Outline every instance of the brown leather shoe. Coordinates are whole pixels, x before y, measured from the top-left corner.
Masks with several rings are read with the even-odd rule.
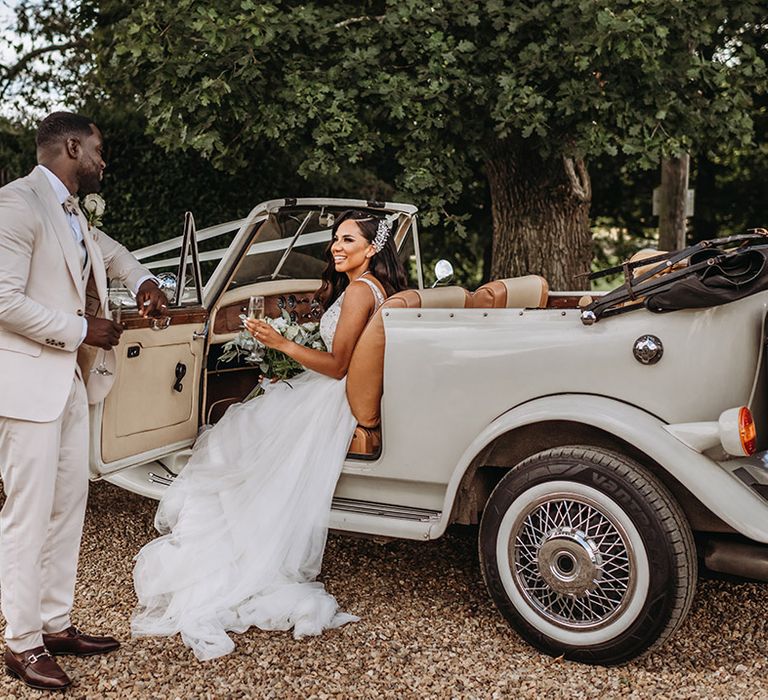
[[[20,653],[15,653],[8,649],[3,652],[7,675],[21,679],[27,686],[41,690],[60,690],[69,686],[72,681],[56,662],[44,646],[40,646]]]
[[[97,637],[84,634],[72,626],[61,632],[53,634],[43,634],[43,642],[52,655],[66,655],[87,656],[111,652],[119,648],[120,644],[117,640],[111,637]]]

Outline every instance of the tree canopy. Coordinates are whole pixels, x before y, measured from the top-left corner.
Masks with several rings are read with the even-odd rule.
[[[377,163],[392,158],[399,171],[395,185],[425,205],[427,223],[456,212],[450,208],[466,192],[482,192],[490,166],[498,159],[514,164],[507,178],[527,179],[547,161],[562,160],[563,185],[546,180],[553,199],[580,192],[588,207],[589,193],[584,159],[605,154],[631,156],[641,167],[655,166],[661,154],[695,150],[707,143],[749,144],[752,134],[751,108],[755,87],[765,76],[765,63],[743,35],[756,30],[764,19],[764,2],[746,1],[737,4],[712,0],[553,0],[548,3],[456,0],[379,2],[289,3],[224,0],[213,5],[190,0],[156,0],[128,5],[108,0],[100,2],[95,35],[101,77],[114,89],[136,96],[156,139],[167,147],[193,148],[223,167],[235,169],[251,162],[253,148],[267,141],[276,148],[301,149],[300,174],[336,173],[344,163],[376,168]],[[491,181],[491,199],[502,195],[492,190],[505,185]],[[547,212],[539,206],[544,228]],[[495,233],[515,236],[514,230]]]
[[[119,2],[115,0],[69,0],[67,12],[55,14],[53,0],[23,0],[24,17],[40,19],[57,30],[44,35],[50,43],[78,41],[65,60],[89,104],[139,109],[154,140],[165,148],[193,153],[232,173],[268,168],[295,168],[297,179],[346,194],[356,189],[349,174],[365,182],[367,191],[417,202],[427,225],[473,221],[469,228],[493,222],[497,275],[542,272],[564,284],[574,269],[589,266],[590,161],[608,173],[611,158],[627,169],[655,167],[662,153],[718,151],[712,158],[721,163],[728,153],[750,153],[755,96],[765,89],[765,0],[552,0],[547,3],[457,0],[379,2],[257,2],[253,0]],[[553,268],[551,258],[577,256],[571,268]],[[466,250],[477,249],[477,237],[469,236]],[[513,247],[495,246],[498,241],[517,241]]]

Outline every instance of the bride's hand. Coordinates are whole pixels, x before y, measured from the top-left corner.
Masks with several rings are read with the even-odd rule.
[[[264,321],[260,320],[246,319],[244,323],[246,328],[254,338],[267,347],[276,349],[280,349],[287,342],[285,338],[271,326]]]

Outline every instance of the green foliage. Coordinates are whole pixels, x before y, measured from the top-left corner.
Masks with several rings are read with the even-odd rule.
[[[0,117],[0,186],[26,174],[35,166],[35,154],[34,137],[31,131],[16,123]]]
[[[274,153],[253,151],[253,164],[233,175],[220,173],[205,158],[194,152],[168,152],[157,146],[145,132],[145,122],[141,116],[118,108],[110,103],[83,109],[100,125],[105,137],[105,159],[107,163],[103,191],[107,206],[104,217],[104,230],[128,247],[133,249],[181,234],[184,212],[190,209],[195,215],[197,227],[201,228],[245,216],[257,202],[273,198],[276,192],[289,196],[305,190],[288,162],[278,163]]]
[[[30,123],[60,95],[76,95],[82,100],[90,93],[93,83],[87,79],[92,63],[88,40],[92,25],[92,16],[87,13],[79,0],[11,0],[9,12],[3,14],[13,18],[9,26],[0,27],[0,72],[0,97],[5,115],[13,114],[16,119]]]
[[[545,156],[563,154],[587,157],[593,175],[595,224],[615,228],[617,251],[640,247],[657,223],[650,213],[650,193],[658,178],[637,168],[655,168],[660,154],[691,151],[700,187],[695,233],[758,223],[768,161],[762,146],[751,145],[753,128],[765,135],[765,112],[754,109],[765,88],[765,0],[552,0],[542,3],[484,0],[297,2],[137,0],[22,0],[16,3],[19,33],[37,48],[73,43],[10,80],[7,66],[0,66],[0,82],[30,108],[43,104],[50,89],[68,94],[71,104],[98,118],[108,138],[105,228],[135,248],[180,231],[182,211],[192,209],[200,227],[243,215],[254,203],[277,196],[310,194],[408,200],[421,207],[423,258],[451,257],[462,282],[471,286],[480,281],[481,260],[490,260],[491,200],[483,165],[508,144],[523,143]],[[0,168],[22,175],[30,165],[31,146],[11,143],[0,128]],[[517,177],[528,178],[531,163],[516,163]],[[707,213],[723,192],[729,197],[724,207]]]
[[[111,90],[120,85],[138,95],[152,134],[163,146],[193,150],[230,171],[244,166],[261,143],[282,150],[301,149],[298,171],[303,175],[339,173],[347,164],[376,170],[376,163],[390,153],[401,170],[394,185],[417,199],[424,209],[426,225],[457,212],[449,208],[483,178],[481,166],[499,142],[526,139],[543,154],[625,155],[645,167],[656,166],[659,154],[700,149],[704,143],[721,142],[745,146],[751,141],[751,88],[765,78],[765,64],[752,46],[739,40],[744,31],[763,18],[763,2],[726,3],[713,0],[555,0],[545,3],[460,0],[334,3],[273,3],[250,0],[222,0],[214,7],[190,0],[139,2],[129,7],[112,0],[101,2],[96,40],[102,78]]]
[[[768,95],[763,94],[757,100],[759,104],[754,114],[755,144],[731,149],[718,143],[696,159],[692,183],[696,190],[696,209],[693,221],[692,240],[700,240],[719,235],[729,235],[742,232],[747,229],[758,227],[768,228]],[[768,44],[763,44],[762,49],[764,55],[768,55]]]

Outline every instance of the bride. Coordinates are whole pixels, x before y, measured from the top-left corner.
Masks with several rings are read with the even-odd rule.
[[[334,224],[323,283],[317,295],[326,310],[319,323],[327,353],[289,342],[264,321],[246,321],[247,328],[259,341],[296,359],[308,370],[287,382],[272,383],[263,396],[232,406],[216,426],[200,435],[187,465],[161,499],[154,524],[163,535],[143,547],[135,559],[134,582],[138,603],[131,624],[133,636],[179,634],[201,661],[231,653],[235,644],[226,632],[242,632],[254,625],[265,630],[292,630],[296,639],[359,619],[338,609],[337,602],[316,579],[321,567],[332,497],[356,424],[345,397],[345,377],[353,349],[369,318],[387,296],[406,287],[406,279],[391,236],[393,223],[360,211],[347,211]]]

